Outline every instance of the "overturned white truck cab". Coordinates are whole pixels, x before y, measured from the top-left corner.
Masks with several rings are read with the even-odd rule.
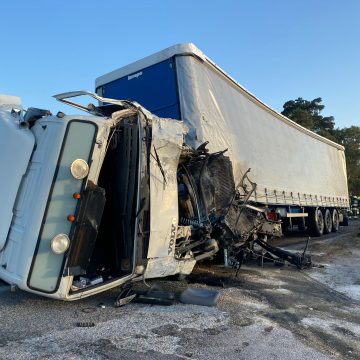
[[[37,109],[29,109],[24,115],[17,100],[3,97],[0,113],[1,177],[0,262],[0,278],[25,290],[61,299],[77,299],[118,285],[140,275],[147,278],[191,271],[195,263],[194,258],[174,259],[175,240],[178,235],[177,168],[183,142],[184,128],[182,123],[157,118],[140,107],[118,101],[112,106],[118,109],[110,117],[90,116],[65,116],[61,112],[55,116]]]
[[[279,222],[268,220],[261,210],[246,205],[246,191],[241,194],[235,188],[231,164],[224,151],[210,154],[204,145],[193,151],[183,143],[187,129],[181,121],[159,118],[134,102],[106,99],[87,92],[74,92],[58,95],[57,99],[87,111],[89,116],[67,116],[61,112],[54,116],[44,110],[31,108],[24,112],[19,100],[13,97],[0,97],[0,165],[2,170],[0,180],[1,209],[0,226],[0,279],[27,291],[58,299],[74,300],[137,280],[180,274],[190,274],[197,260],[213,257],[221,245],[226,248],[233,247],[238,254],[244,245],[261,235],[281,235]],[[106,105],[98,107],[91,105],[84,107],[66,99],[81,95],[89,95]]]

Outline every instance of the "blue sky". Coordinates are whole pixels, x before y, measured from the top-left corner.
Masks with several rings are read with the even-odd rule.
[[[1,2],[0,9],[1,15],[0,92],[20,96],[25,107],[33,106],[47,108],[55,112],[60,109],[69,113],[73,112],[50,98],[53,94],[74,90],[94,90],[94,82],[96,77],[177,43],[193,42],[222,68],[259,98],[276,110],[281,111],[284,101],[301,97],[309,100],[321,96],[325,106],[324,115],[334,115],[337,127],[360,125],[360,1],[356,0],[236,0],[133,0],[129,1],[117,0],[96,0],[29,1],[13,0]]]

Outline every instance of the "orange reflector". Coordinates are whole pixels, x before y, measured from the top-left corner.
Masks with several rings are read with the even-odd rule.
[[[73,215],[69,215],[68,214],[67,219],[69,222],[74,222],[76,219],[77,218]]]
[[[73,194],[73,198],[78,200],[79,199],[81,198],[81,194],[76,192]]]

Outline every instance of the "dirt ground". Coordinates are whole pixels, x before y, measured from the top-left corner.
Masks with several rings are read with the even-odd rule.
[[[20,291],[11,292],[6,284],[0,284],[0,359],[236,359],[360,359],[360,239],[359,232],[360,220],[350,222],[350,227],[342,227],[338,233],[310,240],[309,251],[315,263],[324,266],[300,271],[291,266],[278,267],[266,262],[263,267],[250,263],[243,267],[237,278],[233,269],[200,265],[194,275],[187,280],[179,281],[155,281],[162,287],[178,293],[188,287],[199,287],[216,289],[221,292],[217,307],[207,307],[177,303],[171,306],[163,306],[132,303],[122,308],[115,308],[113,304],[119,291],[115,290],[73,303],[50,300]],[[290,250],[300,250],[304,247],[306,235],[294,232],[276,244]],[[78,327],[78,322],[94,323],[93,327]],[[214,286],[219,280],[223,280],[224,286]]]

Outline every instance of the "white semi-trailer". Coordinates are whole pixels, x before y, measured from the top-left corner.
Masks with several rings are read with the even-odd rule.
[[[100,95],[117,99],[131,99],[137,101],[154,113],[163,116],[183,120],[190,129],[186,139],[188,145],[195,148],[207,140],[209,149],[213,152],[227,149],[232,165],[235,183],[238,183],[247,170],[251,168],[250,177],[256,186],[250,197],[255,204],[263,206],[281,218],[285,227],[296,223],[301,229],[307,224],[311,234],[317,236],[337,230],[340,222],[346,223],[346,210],[349,205],[344,147],[325,138],[299,125],[275,111],[258,99],[228,75],[211,60],[192,44],[179,44],[100,77],[96,81],[96,92]]]

